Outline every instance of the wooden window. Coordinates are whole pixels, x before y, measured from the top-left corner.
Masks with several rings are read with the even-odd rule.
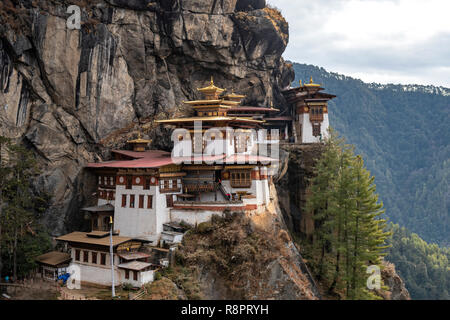
[[[106,265],[106,255],[105,253],[101,253],[100,256],[101,260],[100,258],[100,264],[102,265]]]
[[[96,252],[92,252],[92,262],[93,264],[97,264],[97,253]]]
[[[127,195],[122,195],[122,207],[126,207],[127,199]]]
[[[89,262],[89,251],[83,251],[83,262],[87,262],[85,263]]]
[[[310,120],[313,121],[323,121],[323,107],[321,106],[312,106],[310,110]]]
[[[319,124],[313,124],[313,136],[318,137],[316,136],[320,136],[321,128],[320,122]]]
[[[129,279],[129,270],[126,269],[125,272],[125,279]]]
[[[235,147],[236,153],[247,152],[248,150],[248,145],[249,137],[246,135],[242,133],[239,134],[239,135],[235,137]]]
[[[169,180],[164,180],[164,189],[170,189]]]
[[[230,175],[231,179],[230,178],[231,187],[236,188],[250,188],[251,186],[251,172],[249,171],[232,171]]]
[[[126,179],[126,189],[132,189],[132,183],[133,177],[131,176],[127,176]]]
[[[76,261],[80,261],[80,251],[81,250],[77,249],[75,251],[75,259]]]
[[[148,198],[148,202],[147,204],[148,208],[152,209],[153,207],[153,195],[149,195]]]
[[[204,148],[204,141],[202,136],[197,136],[195,133],[192,138],[193,148],[193,152],[201,152]]]
[[[139,195],[139,208],[144,208],[144,195]]]
[[[128,207],[133,208],[135,207],[135,195],[130,195],[130,206]]]
[[[166,207],[168,208],[173,207],[173,196],[171,195],[166,195]]]
[[[150,177],[145,177],[144,184],[144,190],[149,190],[150,188],[150,181],[151,181]]]
[[[138,280],[138,272],[137,271],[133,271],[133,280],[136,281]]]
[[[178,190],[178,184],[177,179],[173,180],[172,181],[172,189],[176,190],[177,188]]]

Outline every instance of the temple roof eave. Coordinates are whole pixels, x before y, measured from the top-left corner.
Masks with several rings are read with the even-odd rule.
[[[182,123],[199,121],[212,122],[218,122],[222,121],[226,122],[235,121],[247,122],[256,123],[262,123],[265,121],[263,120],[259,120],[249,119],[238,117],[222,117],[218,116],[220,117],[203,117],[183,118],[171,119],[161,120],[157,120],[154,122],[159,123],[170,123]]]

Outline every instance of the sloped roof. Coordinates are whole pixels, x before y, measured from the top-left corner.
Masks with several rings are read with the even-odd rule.
[[[88,207],[80,209],[83,211],[94,212],[114,211],[114,206],[113,206],[110,204],[104,204],[106,205],[96,206]]]
[[[113,153],[116,153],[124,155],[135,159],[131,160],[120,160],[108,161],[96,163],[90,163],[86,166],[89,168],[157,168],[168,165],[173,164],[171,153],[159,150],[152,150],[141,152],[130,151],[124,150],[113,150]]]
[[[121,264],[118,265],[118,268],[133,270],[138,271],[142,270],[152,265],[152,264],[144,262],[138,261],[131,261],[133,262],[129,262]]]
[[[46,253],[35,258],[35,260],[39,263],[50,265],[52,266],[56,266],[67,263],[71,260],[71,256],[67,253],[55,251],[51,251],[51,252]]]
[[[108,246],[109,248],[110,242],[110,237],[95,238],[97,237],[89,237],[86,232],[73,232],[56,238],[56,240],[69,242],[76,243],[90,244],[102,246]],[[112,240],[113,238],[113,247],[129,241],[133,240],[133,238],[113,235]]]

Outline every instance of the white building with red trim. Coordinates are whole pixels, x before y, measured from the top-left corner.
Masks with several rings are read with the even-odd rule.
[[[109,214],[114,217],[114,229],[122,236],[143,239],[157,245],[163,235],[167,240],[171,231],[164,230],[164,226],[171,223],[183,223],[194,225],[207,221],[214,215],[222,215],[224,211],[257,212],[265,209],[270,202],[269,189],[270,167],[278,161],[266,156],[258,155],[258,131],[264,121],[247,117],[231,116],[227,114],[231,108],[235,113],[243,96],[234,94],[219,96],[224,90],[216,87],[212,81],[210,86],[198,90],[205,94],[205,100],[184,102],[193,107],[196,113],[195,117],[161,120],[156,122],[174,127],[174,149],[172,153],[156,150],[145,150],[145,146],[152,141],[139,138],[128,142],[133,146],[133,150],[113,150],[114,160],[88,164],[87,168],[97,175],[98,187],[98,198],[97,207],[90,207],[93,228],[103,229],[106,213],[99,209],[109,205]],[[200,122],[201,128],[196,127]]]

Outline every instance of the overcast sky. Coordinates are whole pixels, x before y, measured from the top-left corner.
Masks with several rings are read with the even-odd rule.
[[[267,0],[269,4],[278,7],[289,23],[290,33],[289,45],[284,54],[285,59],[297,62],[317,65],[331,71],[362,79],[367,82],[436,85],[450,87],[450,0]]]

